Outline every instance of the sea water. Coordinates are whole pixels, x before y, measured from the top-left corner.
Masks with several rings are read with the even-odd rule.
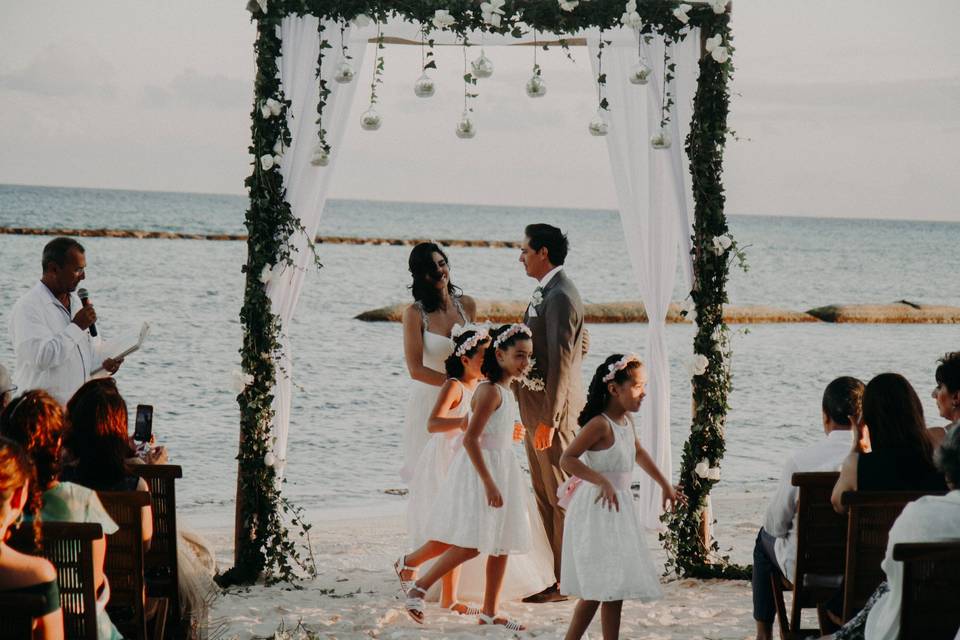
[[[104,337],[128,332],[148,320],[153,328],[147,345],[124,364],[117,379],[132,412],[139,402],[155,406],[154,433],[185,473],[178,485],[178,507],[185,512],[226,518],[233,506],[239,414],[231,377],[239,369],[240,325],[245,244],[241,242],[86,238],[87,281]],[[293,501],[315,511],[392,509],[403,499],[383,492],[403,486],[398,477],[407,377],[399,323],[364,323],[353,318],[365,310],[408,300],[407,246],[319,245],[323,268],[309,275],[290,331],[295,386],[284,491]],[[822,436],[820,402],[823,387],[837,375],[855,375],[865,380],[882,371],[900,371],[917,387],[930,425],[943,424],[930,397],[937,357],[960,348],[960,325],[844,325],[816,323],[734,326],[731,394],[720,490],[766,491],[791,451]],[[960,223],[730,216],[730,231],[747,253],[749,272],[732,269],[729,296],[733,304],[764,304],[798,311],[833,303],[910,301],[960,306],[955,253],[960,243]],[[639,299],[616,212],[331,200],[321,224],[320,235],[410,238],[520,240],[527,222],[553,222],[568,232],[572,246],[566,269],[587,303]],[[0,185],[0,226],[145,229],[199,233],[243,233],[244,197],[232,196],[9,186]],[[516,249],[450,248],[452,280],[471,295],[483,298],[528,299],[535,283],[524,275]],[[40,277],[40,254],[47,237],[0,235],[0,363],[12,367],[13,355],[7,329],[11,306]],[[671,438],[675,472],[690,425],[691,325],[668,325],[667,338],[671,361]],[[643,351],[646,324],[591,325],[592,349],[584,365],[585,379],[610,352]],[[686,285],[678,271],[674,300],[686,297]]]

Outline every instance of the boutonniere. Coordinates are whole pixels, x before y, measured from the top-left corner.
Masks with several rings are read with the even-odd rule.
[[[537,287],[533,293],[531,300],[531,304],[536,307],[543,303],[543,290],[541,287]]]

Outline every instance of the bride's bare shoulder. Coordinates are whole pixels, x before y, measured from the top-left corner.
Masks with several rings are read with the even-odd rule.
[[[461,296],[460,301],[467,315],[471,321],[476,320],[477,303],[473,297],[472,297],[465,294]]]

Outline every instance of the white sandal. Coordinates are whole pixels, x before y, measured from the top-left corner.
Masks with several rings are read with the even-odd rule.
[[[405,594],[405,607],[408,615],[412,620],[418,624],[423,624],[425,616],[425,605],[423,597],[426,595],[426,590],[419,587],[414,583],[412,587]],[[415,591],[419,591],[421,596],[416,596],[410,595]]]
[[[456,601],[447,608],[451,611],[459,615],[478,615],[482,613],[481,609],[466,604],[458,601]],[[461,606],[465,608],[464,612],[459,611],[454,607]]]
[[[505,627],[507,630],[516,631],[522,631],[527,629],[524,626],[517,622],[506,618],[499,618],[490,616],[480,613],[478,617],[481,625],[496,625]],[[498,619],[502,620],[504,622],[497,622]]]
[[[405,571],[413,571],[415,574],[419,567],[412,567],[405,564],[406,556],[404,553],[394,562],[394,569],[400,583],[401,591],[405,594],[413,587],[416,579],[416,575],[410,580],[404,580],[401,574]]]

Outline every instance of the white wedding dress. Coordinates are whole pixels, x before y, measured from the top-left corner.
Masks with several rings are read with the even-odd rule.
[[[427,384],[416,380],[412,380],[408,400],[403,438],[403,465],[400,471],[401,479],[408,484],[413,478],[417,463],[431,435],[427,430],[427,423],[438,396],[440,387]],[[430,332],[428,328],[428,318],[420,302],[415,302],[414,307],[420,311],[423,324],[423,366],[439,372],[445,372],[445,360],[453,353],[454,343],[450,337]],[[466,315],[459,300],[454,297],[454,302],[460,315],[463,324],[467,323]]]

